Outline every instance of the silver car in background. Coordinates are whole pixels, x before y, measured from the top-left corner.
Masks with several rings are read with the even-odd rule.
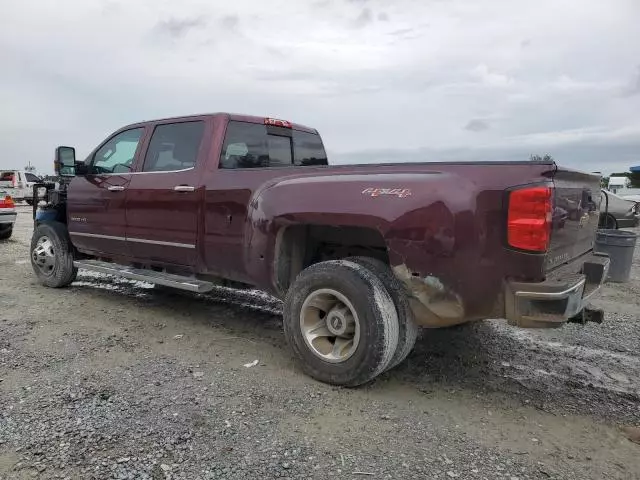
[[[608,229],[629,228],[637,227],[640,223],[640,203],[629,199],[623,198],[607,190],[602,190],[603,198],[601,208],[600,227]]]

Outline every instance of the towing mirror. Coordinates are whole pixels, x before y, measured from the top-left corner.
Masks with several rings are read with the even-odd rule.
[[[64,177],[73,177],[76,173],[75,149],[72,147],[60,146],[56,148],[55,155],[54,170],[57,175]]]

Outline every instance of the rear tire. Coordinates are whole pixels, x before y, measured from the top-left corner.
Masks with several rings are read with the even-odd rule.
[[[414,320],[414,316],[407,295],[404,285],[397,279],[388,265],[377,259],[370,257],[353,257],[346,259],[364,266],[380,279],[392,298],[397,312],[399,326],[398,345],[395,353],[387,369],[389,370],[395,367],[404,361],[415,346],[416,340],[418,335],[419,329]]]
[[[301,361],[303,370],[313,378],[329,384],[352,387],[369,382],[386,369],[394,356],[398,340],[398,319],[392,298],[378,278],[362,265],[350,261],[338,260],[318,263],[307,268],[298,276],[286,295],[283,314],[285,335],[297,358]]]
[[[77,269],[73,265],[73,249],[66,226],[58,222],[48,222],[39,224],[34,231],[31,242],[31,261],[32,267],[39,281],[43,285],[54,288],[58,288],[67,286],[74,281],[77,275]]]
[[[9,239],[12,235],[13,229],[13,225],[8,225],[10,226],[0,229],[0,240],[4,240]]]

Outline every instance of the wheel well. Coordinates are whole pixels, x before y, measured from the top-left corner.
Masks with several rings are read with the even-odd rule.
[[[386,244],[380,232],[374,229],[365,227],[339,226],[295,225],[285,228],[279,232],[276,247],[275,270],[275,280],[278,291],[282,293],[286,292],[297,276],[303,269],[315,263],[355,256],[366,256],[376,258],[388,264],[389,261]]]

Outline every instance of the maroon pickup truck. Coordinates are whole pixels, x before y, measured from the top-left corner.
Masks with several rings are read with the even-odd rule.
[[[87,269],[202,293],[221,285],[251,285],[284,299],[284,329],[287,340],[307,373],[321,381],[348,386],[360,385],[402,362],[415,344],[418,327],[444,327],[486,318],[504,318],[518,327],[556,327],[571,319],[590,319],[586,303],[607,277],[609,258],[593,252],[600,207],[600,176],[563,169],[551,161],[401,164],[329,166],[321,138],[314,129],[271,118],[216,114],[150,121],[127,126],[108,137],[82,162],[76,161],[73,147],[56,148],[56,169],[65,180],[55,186],[39,184],[34,191],[46,188],[45,203],[34,209],[35,225],[31,248],[32,267],[42,284],[60,288],[74,281],[78,269]]]

